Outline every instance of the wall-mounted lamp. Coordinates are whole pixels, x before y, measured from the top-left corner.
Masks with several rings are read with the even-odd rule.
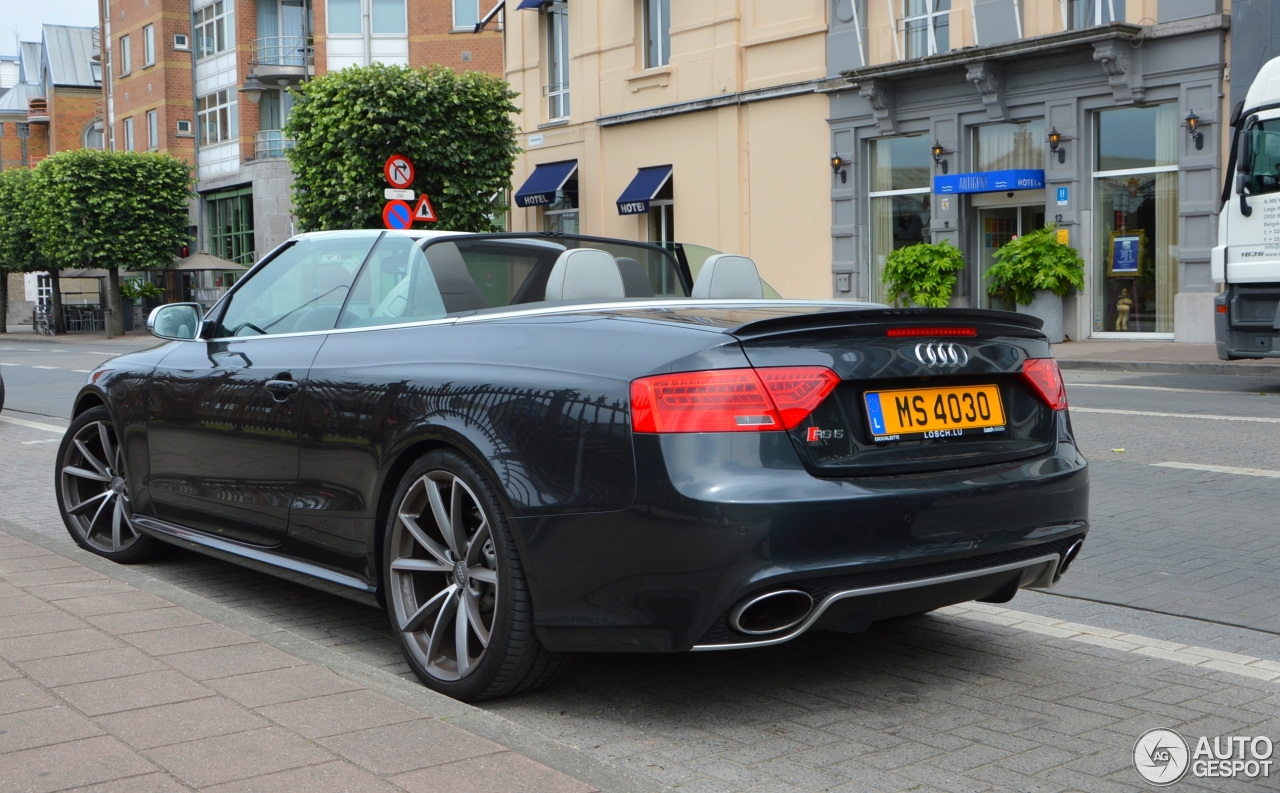
[[[941,171],[944,175],[948,173],[948,161],[943,158],[943,154],[947,152],[939,141],[935,138],[935,142],[931,149],[932,157],[934,162],[939,166]]]
[[[1185,119],[1189,133],[1197,150],[1203,149],[1204,137],[1203,133],[1198,131],[1200,119],[1192,110]]]
[[[847,172],[845,168],[849,163],[849,161],[844,160],[837,154],[833,154],[831,158],[831,163],[833,174],[838,174],[842,183],[847,183]]]
[[[255,73],[249,73],[243,86],[238,89],[239,93],[244,93],[250,102],[256,104],[260,101],[262,94],[268,89],[259,79]]]
[[[1060,164],[1065,162],[1065,149],[1061,148],[1062,136],[1054,126],[1048,135],[1048,140],[1051,152],[1056,154],[1057,159]]]

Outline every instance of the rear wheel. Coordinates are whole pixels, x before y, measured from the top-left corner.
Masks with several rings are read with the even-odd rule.
[[[493,490],[470,462],[455,452],[432,452],[413,465],[401,481],[386,531],[383,577],[390,620],[410,667],[427,686],[460,700],[476,700],[529,690],[549,684],[565,658],[543,648],[533,629],[531,600],[516,547]]]
[[[134,563],[152,556],[163,547],[160,542],[143,534],[134,526],[124,451],[109,413],[105,407],[96,407],[83,413],[71,423],[60,445],[55,483],[60,513],[73,540],[83,549],[120,563]]]

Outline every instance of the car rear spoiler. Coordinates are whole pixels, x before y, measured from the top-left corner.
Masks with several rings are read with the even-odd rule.
[[[728,329],[731,334],[742,337],[750,337],[789,331],[856,324],[862,325],[869,324],[897,325],[927,323],[943,323],[947,324],[974,323],[1013,325],[1034,330],[1042,330],[1044,321],[1032,315],[998,310],[953,308],[941,309],[919,308],[859,308],[850,310],[835,309],[757,320]]]

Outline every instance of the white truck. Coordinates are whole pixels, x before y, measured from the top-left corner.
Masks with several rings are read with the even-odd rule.
[[[1227,168],[1218,227],[1218,246],[1212,249],[1211,268],[1213,281],[1225,284],[1225,290],[1215,298],[1215,337],[1219,359],[1280,357],[1280,57],[1265,63],[1250,87],[1244,102],[1234,108],[1230,122],[1234,131]]]

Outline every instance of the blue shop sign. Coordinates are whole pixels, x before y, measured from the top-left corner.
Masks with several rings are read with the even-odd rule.
[[[1045,185],[1044,169],[1011,169],[1006,170],[935,176],[933,193],[938,194],[956,194],[998,192],[1043,189]]]

